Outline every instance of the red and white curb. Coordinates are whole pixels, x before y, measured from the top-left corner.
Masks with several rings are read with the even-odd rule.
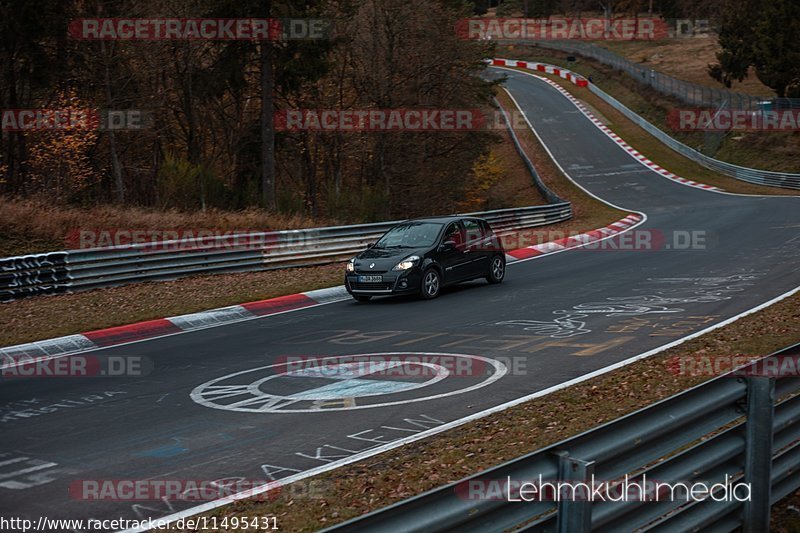
[[[719,192],[724,192],[724,190],[716,187],[701,183],[681,177],[658,165],[636,150],[593,115],[581,102],[565,89],[551,80],[543,77],[537,77],[552,86],[571,101],[593,124],[644,166],[670,180],[695,188]],[[537,63],[505,59],[492,59],[490,65],[522,68],[554,74],[570,81],[580,87],[588,87],[588,81],[584,78],[567,70],[555,66]]]
[[[509,263],[575,248],[582,247],[592,243],[597,242],[622,233],[639,224],[645,218],[641,215],[637,214],[632,214],[614,223],[602,228],[574,236],[567,237],[554,241],[540,244],[529,247],[517,249],[506,253],[506,259]]]
[[[320,305],[350,298],[343,286],[339,286],[280,297],[201,312],[104,329],[8,347],[0,349],[0,369],[13,367],[34,359],[39,360],[57,357],[133,342],[252,319]]]
[[[506,59],[491,59],[485,61],[494,66],[504,66],[521,68],[556,75],[571,82],[580,87],[587,87],[589,83],[587,79],[566,69],[552,65],[535,62]]]

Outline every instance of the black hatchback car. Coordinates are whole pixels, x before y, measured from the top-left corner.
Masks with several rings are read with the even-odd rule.
[[[374,296],[404,294],[418,294],[425,299],[437,298],[443,286],[485,277],[489,283],[501,283],[505,274],[505,253],[501,243],[486,221],[471,217],[451,216],[410,220],[399,224],[386,233],[366,250],[350,260],[346,267],[345,284],[347,290],[357,301],[368,301]]]

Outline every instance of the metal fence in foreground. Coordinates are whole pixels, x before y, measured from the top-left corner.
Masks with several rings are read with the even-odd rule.
[[[749,533],[769,531],[770,505],[800,488],[800,377],[767,377],[765,369],[795,368],[800,358],[800,343],[741,369],[721,376],[651,406],[571,438],[441,488],[436,489],[334,527],[325,531],[371,532],[386,531],[421,532],[462,531],[499,532],[503,531],[572,532],[688,531],[727,532],[740,528]],[[518,486],[506,482],[509,478],[514,481],[559,480],[578,484],[594,475],[596,480],[620,480],[627,474],[633,483],[645,478],[667,484],[721,483],[750,484],[750,501],[674,499],[655,501],[600,502],[583,499],[521,502],[508,500],[504,491],[486,490],[494,484],[507,485],[511,498],[519,498]],[[737,496],[744,500],[745,493],[740,489]],[[723,500],[717,488],[716,499]]]

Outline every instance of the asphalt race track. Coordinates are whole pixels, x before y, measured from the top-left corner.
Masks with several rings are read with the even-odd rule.
[[[674,183],[645,168],[601,132],[564,97],[549,85],[522,73],[506,71],[508,87],[562,167],[585,189],[623,208],[645,213],[648,219],[634,231],[657,243],[659,250],[575,250],[509,265],[506,281],[497,287],[476,281],[447,291],[437,300],[379,299],[365,305],[349,300],[240,323],[99,350],[94,356],[147,356],[154,367],[147,376],[121,378],[9,379],[0,384],[0,514],[5,516],[65,518],[135,518],[163,516],[199,505],[202,501],[86,501],[69,489],[82,480],[211,480],[216,479],[277,480],[484,410],[629,358],[721,322],[800,286],[800,198],[741,196],[709,192]],[[408,379],[387,374],[368,379],[332,379],[309,372],[299,377],[276,376],[275,366],[287,356],[324,357],[375,353],[456,354],[472,372]],[[687,235],[695,237],[695,249],[685,249]],[[605,245],[621,244],[618,236]]]

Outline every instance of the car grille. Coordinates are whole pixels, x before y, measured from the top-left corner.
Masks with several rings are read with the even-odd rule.
[[[383,282],[381,283],[367,283],[351,282],[350,284],[351,290],[369,290],[373,291],[378,290],[392,290],[392,284]]]

